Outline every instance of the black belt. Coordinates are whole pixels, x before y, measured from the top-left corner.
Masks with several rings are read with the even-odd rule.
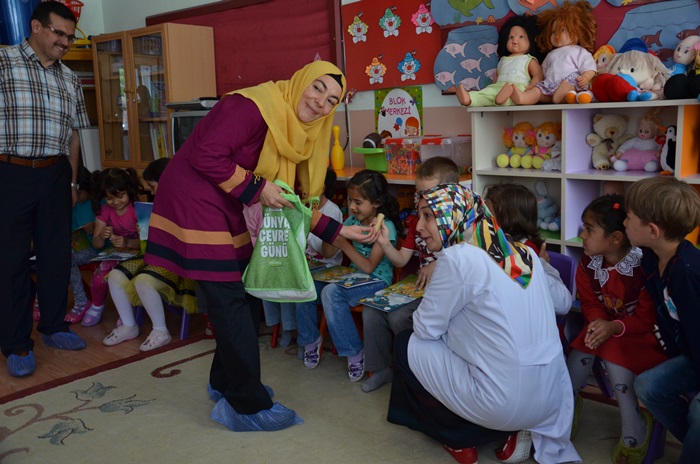
[[[27,158],[4,154],[0,154],[0,162],[6,162],[12,164],[26,166],[34,168],[41,168],[51,166],[57,163],[66,157],[60,155],[42,158]]]

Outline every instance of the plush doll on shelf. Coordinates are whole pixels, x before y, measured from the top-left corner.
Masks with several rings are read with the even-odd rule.
[[[536,143],[533,147],[533,152],[532,156],[524,156],[521,162],[522,167],[527,168],[542,169],[545,162],[553,158],[558,158],[561,152],[560,139],[561,141],[561,124],[553,122],[544,122],[533,131]],[[560,169],[560,163],[555,163],[548,163],[548,170],[553,170],[550,168],[556,168],[558,164]]]
[[[626,133],[629,118],[627,115],[607,114],[596,114],[593,118],[593,132],[586,136],[586,143],[592,147],[592,152],[591,157],[593,168],[600,170],[608,170],[611,166],[610,158],[615,155],[619,146],[627,140],[634,136]]]
[[[515,103],[525,105],[546,102],[561,103],[569,91],[581,92],[587,90],[589,83],[596,73],[596,65],[593,55],[597,26],[592,13],[592,6],[586,0],[573,3],[567,1],[560,7],[543,11],[538,16],[538,22],[542,27],[542,32],[537,39],[537,43],[542,51],[548,54],[542,64],[544,79],[535,86],[523,92],[519,88],[512,86],[513,93],[511,97]]]
[[[604,74],[609,72],[608,69],[610,61],[617,51],[610,45],[606,44],[598,48],[593,55],[593,57],[596,63],[596,75]],[[578,92],[572,90],[566,94],[565,99],[567,103],[571,104],[575,103],[584,104],[591,103],[594,99],[593,93],[589,90]]]
[[[621,47],[620,52],[613,56],[609,65],[609,73],[601,74],[594,79],[591,89],[595,97],[602,102],[633,101],[647,101],[663,98],[663,88],[670,75],[670,71],[658,57],[648,52],[646,44],[640,39],[630,39]]]
[[[667,99],[674,99],[695,98],[700,95],[700,36],[689,36],[682,40],[674,52],[674,63],[685,63],[685,72],[681,73],[674,72],[664,86],[664,94]]]
[[[676,131],[677,129],[675,125],[669,125],[666,130],[664,142],[660,152],[660,163],[662,170],[659,175],[673,175],[675,168],[676,146]]]
[[[503,168],[509,166],[515,168],[520,167],[522,158],[526,156],[531,159],[532,155],[532,147],[536,142],[534,135],[534,126],[528,122],[519,122],[512,128],[506,128],[503,132],[503,143],[508,149],[507,153],[499,154],[496,160],[498,166]]]
[[[522,90],[539,82],[543,79],[543,72],[540,63],[541,57],[535,41],[539,33],[536,16],[528,15],[517,15],[507,20],[500,29],[498,42],[497,53],[500,58],[498,63],[495,82],[480,90],[468,91],[462,85],[457,86],[456,95],[461,104],[467,106],[483,106],[510,105],[514,104],[510,98],[512,92],[510,84],[517,86]]]
[[[613,168],[618,171],[639,170],[643,170],[649,172],[655,172],[659,170],[659,152],[660,148],[656,137],[662,132],[662,125],[658,117],[659,108],[653,108],[646,112],[641,121],[637,132],[637,136],[630,139],[620,145],[616,153],[611,159],[613,163]]]
[[[553,231],[559,231],[561,227],[560,208],[553,199],[549,196],[547,187],[545,183],[541,181],[537,181],[534,186],[537,199],[537,219],[539,228],[544,230]]]

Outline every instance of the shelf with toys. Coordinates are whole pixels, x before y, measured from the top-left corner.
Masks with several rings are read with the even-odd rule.
[[[613,121],[624,126],[620,132],[630,138],[636,134],[642,118],[651,111],[655,112],[663,127],[676,126],[675,160],[675,176],[700,188],[700,105],[696,99],[655,101],[578,104],[543,104],[527,106],[475,107],[468,109],[471,117],[473,163],[472,180],[474,191],[481,193],[490,184],[511,182],[525,185],[535,192],[543,186],[550,197],[560,207],[559,230],[549,230],[542,234],[549,244],[559,246],[562,253],[576,257],[580,256],[581,241],[578,237],[582,211],[589,202],[604,193],[624,191],[632,182],[648,177],[660,175],[658,171],[631,170],[623,171],[594,169],[592,160],[593,148],[587,142],[587,135],[594,133],[594,115],[618,115]],[[535,132],[543,123],[552,122],[561,124],[560,147],[560,170],[526,169],[522,167],[497,167],[497,156],[508,151],[503,138],[504,130],[524,122],[531,124]],[[613,119],[606,117],[602,121],[612,124]]]

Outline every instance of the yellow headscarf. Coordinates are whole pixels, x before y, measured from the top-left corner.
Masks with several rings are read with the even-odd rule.
[[[270,181],[277,179],[281,180],[294,189],[297,174],[303,199],[317,197],[322,193],[328,161],[331,129],[333,124],[335,108],[326,116],[309,123],[304,123],[297,118],[297,106],[304,91],[312,82],[321,76],[328,74],[340,75],[343,89],[340,98],[341,102],[347,87],[344,75],[336,66],[328,62],[319,60],[311,63],[294,73],[290,80],[271,81],[255,86],[228,93],[237,93],[250,99],[256,104],[268,126],[268,130],[257,166],[254,173]]]

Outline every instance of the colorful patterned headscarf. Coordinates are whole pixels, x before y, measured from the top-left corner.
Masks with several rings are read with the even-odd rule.
[[[526,246],[515,242],[502,231],[480,197],[459,184],[442,184],[430,189],[416,192],[416,206],[420,199],[425,199],[435,216],[444,248],[462,242],[466,242],[485,250],[498,265],[515,281],[525,288],[529,285],[532,272],[532,258]]]

